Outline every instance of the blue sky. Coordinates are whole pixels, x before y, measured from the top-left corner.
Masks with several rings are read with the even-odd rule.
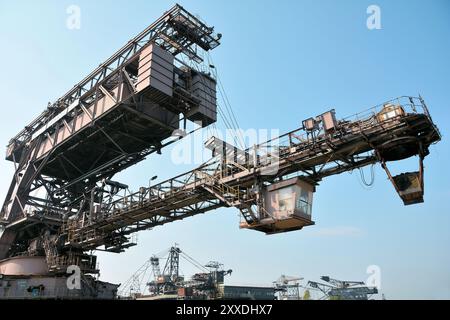
[[[162,251],[176,242],[189,254],[200,261],[219,260],[234,271],[228,282],[244,284],[269,284],[282,274],[302,276],[315,281],[322,275],[351,280],[365,280],[367,266],[378,265],[381,269],[381,289],[388,299],[450,298],[450,204],[449,170],[445,167],[449,161],[449,145],[447,136],[450,126],[448,106],[450,87],[450,3],[446,1],[249,1],[179,1],[187,9],[199,15],[223,34],[222,44],[212,55],[241,128],[274,128],[284,132],[299,127],[302,120],[332,108],[336,109],[338,117],[344,117],[400,95],[423,95],[443,135],[443,141],[431,148],[431,154],[426,160],[425,204],[404,207],[379,165],[375,169],[375,185],[370,189],[364,188],[357,174],[344,174],[326,179],[317,189],[313,211],[316,226],[297,232],[274,236],[266,236],[255,232],[239,230],[237,210],[223,209],[139,234],[139,245],[120,255],[100,253],[101,279],[122,283],[154,253]],[[47,106],[48,100],[52,102],[175,3],[168,1],[129,1],[126,5],[113,1],[10,1],[0,0],[0,33],[2,70],[0,80],[1,109],[0,126],[0,141],[4,144]],[[148,183],[148,178],[156,174],[163,180],[193,167],[171,165],[169,148],[160,156],[155,156],[119,175],[119,179],[135,189]],[[81,30],[66,29],[66,8],[72,3],[81,7]],[[374,3],[381,8],[382,30],[368,30],[366,8]],[[11,162],[2,161],[0,165],[0,194],[3,198],[13,174]],[[190,265],[181,267],[187,276],[195,271]]]

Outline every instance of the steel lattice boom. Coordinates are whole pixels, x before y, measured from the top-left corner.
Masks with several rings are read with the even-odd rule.
[[[421,159],[427,154],[429,145],[439,140],[440,136],[430,117],[426,108],[421,99],[405,97],[397,100],[403,102],[402,107],[411,111],[380,122],[380,110],[376,108],[369,111],[366,116],[359,114],[355,120],[345,120],[337,122],[337,128],[332,132],[307,133],[303,128],[294,131],[259,146],[255,149],[245,151],[234,149],[219,153],[210,161],[192,171],[148,188],[143,188],[137,193],[124,195],[109,203],[99,217],[90,223],[86,223],[81,220],[73,220],[65,226],[68,243],[77,243],[86,248],[93,249],[101,245],[108,245],[112,238],[122,239],[126,235],[222,207],[235,207],[241,210],[244,220],[240,227],[253,229],[269,233],[274,233],[300,229],[313,223],[307,212],[296,215],[294,219],[278,219],[270,214],[262,201],[264,190],[275,184],[292,184],[288,178],[292,175],[315,186],[325,177],[349,171],[378,162],[386,166],[386,161],[396,158],[407,158],[417,153]],[[273,148],[275,143],[281,143],[276,153],[266,153]],[[419,192],[416,201],[423,201],[422,197],[423,193]],[[216,139],[216,145],[227,147]],[[288,228],[282,225],[288,222]]]
[[[1,210],[0,221],[6,228],[0,239],[0,259],[22,252],[34,252],[43,246],[43,239],[30,244],[36,238],[42,236],[42,228],[49,228],[50,234],[58,230],[65,219],[88,210],[91,200],[98,202],[101,194],[93,191],[101,181],[111,186],[111,192],[116,193],[126,186],[109,181],[115,174],[142,160],[154,151],[160,153],[164,146],[177,140],[171,136],[178,130],[186,130],[186,121],[199,122],[205,127],[216,121],[216,81],[211,75],[200,71],[202,51],[208,51],[217,47],[221,36],[215,34],[213,29],[177,4],[136,37],[54,103],[9,142],[6,159],[15,163],[16,172]]]
[[[382,165],[405,205],[423,202],[424,190],[423,160],[429,153],[430,146],[441,138],[422,97],[402,97],[389,101],[351,118],[337,120],[334,110],[304,121],[300,128],[244,151],[213,137],[205,144],[213,153],[211,160],[193,170],[150,187],[141,187],[137,193],[128,192],[128,186],[111,180],[115,174],[142,160],[151,153],[160,152],[164,146],[177,140],[170,137],[188,120],[207,126],[216,121],[216,80],[209,74],[199,71],[200,51],[209,51],[218,46],[221,36],[181,7],[176,5],[93,72],[30,124],[9,143],[6,159],[15,163],[16,171],[1,212],[3,231],[0,237],[0,259],[18,255],[45,256],[50,272],[64,272],[68,265],[78,265],[87,273],[97,273],[95,257],[85,253],[94,248],[118,253],[135,244],[130,239],[131,234],[223,207],[236,207],[243,217],[240,227],[270,234],[298,230],[314,224],[312,217],[313,192],[324,178],[378,163]],[[386,163],[413,157],[419,156],[419,171],[393,176]],[[190,59],[189,66],[178,57]]]

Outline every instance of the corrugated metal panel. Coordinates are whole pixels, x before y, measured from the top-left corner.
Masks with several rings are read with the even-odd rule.
[[[151,44],[142,50],[139,60],[138,79],[136,87],[138,92],[142,91],[150,87],[154,88],[169,96],[173,96],[173,81],[174,57],[168,52],[154,44]]]
[[[191,109],[187,116],[192,121],[202,121],[204,126],[211,124],[217,120],[217,107],[216,88],[216,84],[215,80],[206,75],[202,74],[195,74],[192,79],[192,84],[191,91],[194,97],[196,97],[200,102],[198,107]]]

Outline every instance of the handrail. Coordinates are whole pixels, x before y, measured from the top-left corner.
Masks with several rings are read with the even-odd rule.
[[[201,46],[203,50],[207,51],[213,49],[218,46],[220,37],[214,35],[212,27],[209,27],[178,4],[176,4],[149,26],[128,42],[120,49],[67,92],[60,98],[52,104],[27,126],[11,139],[9,145],[16,141],[21,142],[28,140],[33,132],[40,129],[48,120],[58,115],[73,103],[93,90],[98,84],[117,72],[134,58],[137,53],[144,45],[153,41],[158,41],[165,45],[173,55],[183,54],[187,55],[189,59],[196,59],[189,56],[192,54],[196,55],[190,46],[197,45]],[[166,34],[169,29],[173,31],[176,25],[173,20],[182,15],[187,20],[183,23],[189,23],[194,24],[198,31],[195,38],[187,31],[184,35],[188,40],[177,45],[177,40],[173,40],[171,34]],[[162,39],[164,34],[169,41]],[[176,43],[177,49],[173,50]]]

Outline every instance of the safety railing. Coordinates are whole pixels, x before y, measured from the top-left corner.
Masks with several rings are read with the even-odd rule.
[[[295,152],[312,148],[315,144],[327,139],[343,134],[359,134],[370,128],[385,125],[392,121],[397,121],[402,115],[417,114],[425,114],[429,116],[428,110],[422,98],[408,97],[399,97],[339,121],[335,132],[325,135],[313,137],[302,128],[290,132],[286,134],[240,152],[245,155],[246,161],[237,163],[233,161],[225,161],[219,157],[215,157],[200,167],[196,169],[147,188],[143,188],[139,191],[134,193],[128,193],[107,205],[107,209],[102,212],[103,216],[109,216],[143,206],[149,207],[168,201],[173,197],[184,194],[189,197],[198,186],[206,183],[216,188],[220,194],[229,194],[241,201],[248,195],[246,191],[222,183],[221,179],[225,178],[240,172],[269,164],[289,156],[293,148]],[[381,121],[377,118],[387,105],[400,106],[403,111],[398,115]]]

